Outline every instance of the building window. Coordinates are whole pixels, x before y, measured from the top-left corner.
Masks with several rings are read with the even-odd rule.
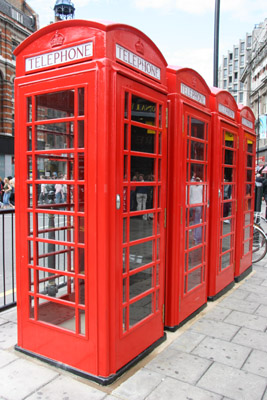
[[[238,72],[235,72],[234,75],[234,81],[236,82],[238,79]]]
[[[227,76],[227,70],[225,68],[223,72],[223,77],[226,78]]]
[[[243,53],[244,53],[245,47],[245,43],[243,42],[241,42],[240,48],[240,52]]]
[[[237,102],[237,95],[235,95],[233,96],[236,102]]]
[[[229,77],[229,85],[232,84],[232,77]]]
[[[225,57],[223,61],[223,64],[224,68],[227,67],[227,58]]]
[[[244,67],[240,68],[240,75],[241,77],[244,71],[244,68],[242,68]]]
[[[231,65],[229,65],[229,74],[232,74],[233,70],[233,66]]]
[[[243,66],[244,64],[244,59],[245,61],[244,55],[241,55],[240,58],[240,65]]]
[[[251,47],[252,43],[252,36],[248,36],[247,39],[247,47]]]
[[[240,92],[239,95],[239,102],[242,103],[243,103],[243,92]]]
[[[232,61],[233,57],[233,54],[231,53],[229,53],[229,61]]]
[[[238,90],[238,85],[236,84],[234,84],[233,87],[234,92],[237,92]]]
[[[16,57],[14,55],[14,51],[18,45],[18,43],[16,41],[12,40],[12,60],[15,61],[16,59]]]
[[[237,70],[238,68],[238,60],[235,60],[234,63],[234,69]]]
[[[227,80],[224,80],[223,83],[223,89],[226,89],[227,87]]]
[[[12,18],[21,23],[22,25],[23,23],[23,15],[16,10],[12,8]]]
[[[242,82],[240,82],[240,90],[243,90],[244,86],[244,83]]]
[[[234,50],[234,58],[238,58],[238,50],[240,49],[236,48]]]

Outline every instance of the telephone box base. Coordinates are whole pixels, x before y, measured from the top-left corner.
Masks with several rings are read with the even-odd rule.
[[[50,365],[72,373],[83,378],[90,380],[99,384],[103,386],[106,386],[111,384],[127,371],[135,365],[149,354],[157,347],[166,340],[166,332],[164,335],[131,361],[121,368],[114,374],[107,377],[97,376],[83,371],[75,368],[68,365],[33,352],[26,350],[22,348],[17,345],[14,346],[15,350],[45,362]]]
[[[234,287],[235,282],[233,281],[219,292],[213,296],[209,296],[208,299],[208,301],[214,301],[221,297],[223,295],[227,292]]]
[[[207,304],[208,303],[205,303],[186,318],[177,325],[173,326],[164,326],[164,329],[171,332],[175,332],[176,330],[180,328],[190,320],[192,319],[198,314],[205,308],[206,308]]]
[[[235,282],[240,282],[242,280],[252,272],[252,265],[248,268],[242,273],[238,276],[234,278]]]

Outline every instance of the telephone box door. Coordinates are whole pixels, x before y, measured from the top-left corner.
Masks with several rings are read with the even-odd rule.
[[[182,321],[198,308],[202,306],[207,300],[207,249],[209,202],[209,143],[210,117],[189,107],[185,107],[183,118],[184,120],[184,130],[186,139],[184,142],[184,151],[186,155],[186,168],[184,172],[184,181],[186,184],[183,190],[184,206],[182,243],[184,243],[184,251],[181,252],[181,264],[184,267],[180,269],[180,288],[179,303],[180,321]]]
[[[22,98],[18,119],[21,129],[16,146],[17,175],[22,183],[17,195],[18,260],[18,288],[20,292],[18,308],[20,306],[18,346],[29,351],[92,373],[96,373],[96,321],[94,320],[96,303],[95,296],[95,244],[93,240],[88,241],[88,219],[90,219],[90,228],[95,232],[95,219],[90,217],[95,212],[94,165],[88,170],[85,155],[87,146],[93,155],[95,147],[93,134],[87,135],[88,125],[93,118],[88,118],[88,99],[94,91],[94,73],[74,75],[67,80],[63,78],[49,79],[41,83],[31,83],[18,86],[18,97]]]
[[[122,77],[118,75],[117,88],[117,126],[119,130],[117,152],[117,192],[116,197],[117,267],[117,334],[116,359],[117,365],[124,365],[159,339],[163,337],[163,317],[165,253],[165,212],[166,184],[166,96],[156,91]]]

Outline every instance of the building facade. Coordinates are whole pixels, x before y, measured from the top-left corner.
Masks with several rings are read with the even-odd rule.
[[[29,5],[23,0],[0,0],[0,176],[14,176],[14,88],[14,84],[16,63],[13,51],[21,42],[38,28],[38,17]]]
[[[263,22],[256,25],[250,34],[247,33],[245,39],[239,40],[239,44],[234,46],[232,50],[222,57],[222,63],[219,69],[219,87],[230,91],[234,97],[237,103],[249,106],[253,111],[256,118],[257,144],[257,164],[262,165],[267,164],[267,146],[266,129],[267,107],[267,17]]]

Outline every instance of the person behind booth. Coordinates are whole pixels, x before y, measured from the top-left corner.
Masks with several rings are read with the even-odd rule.
[[[137,186],[136,189],[136,195],[137,207],[137,211],[146,210],[146,205],[148,193],[148,187],[144,186]],[[142,174],[140,174],[138,180],[140,182],[144,182],[144,175]],[[147,216],[146,214],[142,216],[144,220],[147,220]]]
[[[136,186],[131,186],[130,193],[130,211],[135,211],[137,206],[136,193]],[[132,179],[132,181],[137,181],[137,177],[135,174]]]
[[[263,189],[263,196],[266,204],[265,213],[265,220],[267,223],[267,178],[265,178],[262,183]]]
[[[264,180],[261,174],[259,173],[256,174],[255,185],[255,200],[254,211],[259,212],[261,212],[261,205],[263,193],[263,180]]]

